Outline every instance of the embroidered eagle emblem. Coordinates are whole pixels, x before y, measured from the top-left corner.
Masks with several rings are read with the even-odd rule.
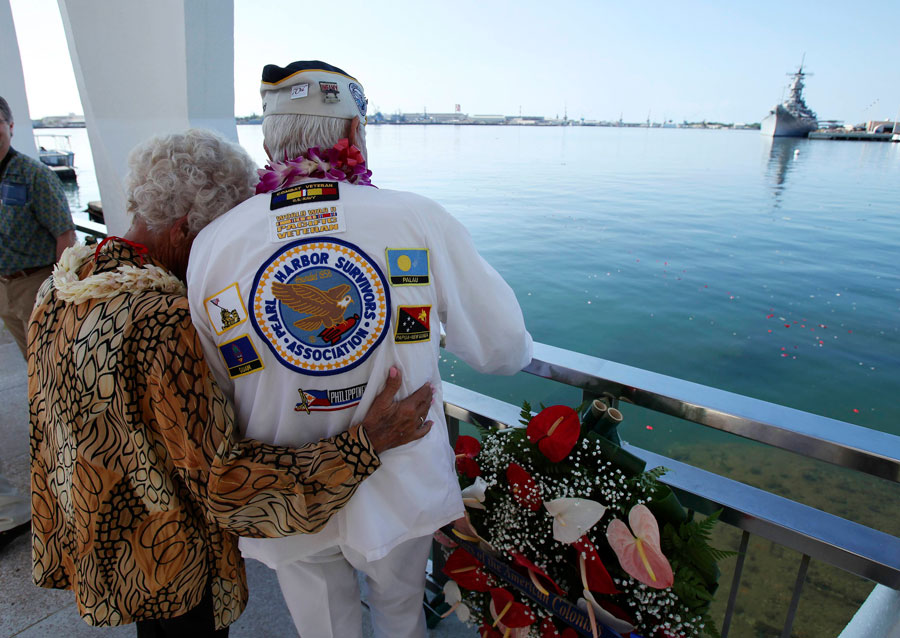
[[[286,284],[278,282],[274,282],[271,289],[274,297],[295,311],[309,316],[294,322],[294,326],[305,331],[312,331],[317,329],[321,326],[327,329],[343,322],[345,309],[352,303],[352,299],[349,295],[350,285],[346,284],[341,284],[324,291],[307,284]]]

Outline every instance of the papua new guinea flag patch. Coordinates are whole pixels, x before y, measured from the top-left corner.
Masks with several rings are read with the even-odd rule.
[[[395,343],[412,343],[430,341],[430,319],[431,305],[427,306],[399,306],[397,324],[395,335]]]

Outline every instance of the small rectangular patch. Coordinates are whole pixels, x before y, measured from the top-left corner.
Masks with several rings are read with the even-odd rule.
[[[367,385],[366,383],[354,386],[335,390],[308,390],[298,389],[301,398],[299,402],[295,404],[295,411],[309,414],[313,411],[336,411],[354,407],[359,404]]]
[[[324,101],[327,103],[334,103],[339,101],[339,88],[337,83],[332,82],[320,81],[319,84],[320,92],[322,93]]]
[[[430,319],[431,305],[426,306],[400,306],[398,309],[398,314],[395,332],[395,343],[413,343],[429,341],[431,336],[430,329]]]
[[[29,203],[28,188],[26,184],[13,183],[8,181],[0,184],[0,204],[12,206],[23,206]]]
[[[346,231],[345,218],[342,203],[326,204],[277,213],[269,212],[270,241],[277,243],[314,235],[340,233]]]
[[[229,377],[234,379],[265,368],[249,336],[243,335],[219,346],[220,353],[228,370]]]
[[[386,248],[386,255],[391,286],[420,286],[429,285],[430,281],[429,272],[429,250],[424,248]]]
[[[294,99],[303,98],[308,96],[309,84],[307,83],[295,85],[291,88],[291,94],[290,99]]]
[[[204,303],[209,320],[216,334],[220,335],[244,322],[248,317],[246,308],[240,294],[238,285],[236,282],[206,299]]]
[[[339,200],[338,181],[321,181],[319,182],[311,182],[275,191],[271,194],[270,211],[289,206],[309,204]]]

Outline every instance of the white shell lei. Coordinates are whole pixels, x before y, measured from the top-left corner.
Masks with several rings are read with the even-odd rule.
[[[93,299],[102,299],[112,297],[123,292],[139,292],[147,290],[156,290],[161,292],[184,295],[186,291],[183,283],[172,274],[160,267],[150,264],[140,267],[129,265],[120,266],[115,270],[95,274],[79,280],[78,272],[87,260],[93,257],[94,248],[77,244],[65,249],[53,270],[53,282],[59,299],[77,304]]]

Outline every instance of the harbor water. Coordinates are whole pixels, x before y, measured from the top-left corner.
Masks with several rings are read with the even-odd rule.
[[[900,435],[900,276],[897,265],[900,240],[900,144],[766,138],[753,131],[580,127],[447,126],[369,126],[367,136],[373,183],[379,187],[412,190],[439,201],[469,229],[479,250],[516,291],[532,336],[541,342],[848,422]],[[900,533],[894,512],[899,490],[884,480],[851,478],[831,466],[769,451],[710,430],[629,407],[621,436],[631,442],[894,534]],[[515,404],[579,404],[580,393],[527,375],[504,378],[480,376],[445,352],[442,378]],[[809,577],[824,593],[817,603],[801,604],[797,627],[812,623],[795,635],[833,635],[869,590],[814,569]],[[99,198],[85,130],[70,130],[79,181],[68,189],[74,211]],[[772,588],[757,585],[746,606],[773,610],[772,627],[784,619]],[[264,159],[260,126],[239,126],[240,142],[262,166]],[[739,615],[747,627],[737,635],[767,635],[767,618]],[[756,567],[764,572],[781,568],[765,561]],[[827,604],[835,609],[833,620],[821,608]]]

